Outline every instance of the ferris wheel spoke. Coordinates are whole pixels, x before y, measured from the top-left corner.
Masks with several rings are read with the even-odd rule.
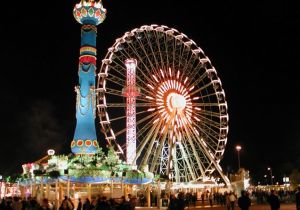
[[[193,180],[197,179],[196,178],[194,170],[193,171],[190,163],[192,163],[192,162],[189,155],[187,155],[187,154],[181,143],[179,143],[179,147],[183,157],[183,161],[184,159],[186,164],[187,164],[189,172],[191,175]]]
[[[115,75],[110,75],[107,79],[106,77],[107,80],[117,85],[121,86],[121,88],[125,87],[126,82],[124,82],[126,81],[122,79],[114,76]]]
[[[202,151],[201,146],[198,142],[199,141],[195,141],[196,138],[194,137],[195,133],[194,129],[192,128],[190,124],[186,125],[185,124],[184,128],[186,132],[187,133],[188,133],[186,140],[187,140],[188,144],[189,145],[190,145],[193,151],[193,153],[198,159],[199,160],[201,161],[202,165],[201,165],[203,168],[204,169],[205,167],[202,162],[202,158],[199,157],[199,151]],[[202,176],[205,171],[203,170],[202,171],[201,170]]]
[[[154,34],[156,38],[157,39],[155,39],[158,50],[160,61],[159,63],[161,63],[160,68],[165,69],[167,69],[167,65],[166,65],[164,60],[162,56],[163,53],[161,52],[163,52],[161,48],[162,44],[160,43],[160,39],[164,36],[160,33],[162,32],[157,32],[157,30]]]
[[[216,117],[215,116],[213,120],[210,115],[209,117],[208,115],[208,117],[204,115],[197,115],[193,117],[198,119],[196,121],[198,122],[195,124],[203,124],[207,125],[207,126],[215,129],[218,130],[220,129],[220,116]],[[215,121],[219,120],[218,121],[218,122]],[[219,121],[219,125],[218,123]]]
[[[137,126],[141,124],[150,119],[151,119],[151,123],[152,122],[156,119],[153,118],[158,114],[155,112],[151,114],[146,117],[145,117],[138,121],[136,123]]]
[[[225,182],[228,182],[228,178],[224,175],[222,169],[218,163],[215,159],[216,158],[212,155],[214,154],[210,152],[205,148],[203,148],[206,154],[206,156],[210,161],[211,163],[218,172]],[[198,140],[199,141],[200,139],[199,136],[196,135],[196,137]],[[209,173],[212,173],[214,169],[212,168],[210,169],[213,170]],[[200,145],[202,143],[200,140]]]
[[[137,148],[137,152],[136,156],[135,161],[139,158],[147,143],[149,143],[149,141],[151,137],[151,135],[147,135],[141,142],[140,140],[140,143]],[[152,126],[149,132],[151,134],[153,133],[156,127],[157,126]]]
[[[203,134],[209,139],[210,139],[210,143],[212,143],[215,145],[213,146],[214,145],[208,144],[207,146],[211,148],[213,150],[215,150],[214,146],[216,147],[218,147],[218,144],[214,141],[218,140],[219,135],[216,139],[216,136],[215,136],[212,134],[211,133],[212,130],[208,128],[209,130],[208,132],[206,129],[199,127],[197,127],[201,132]]]
[[[211,156],[213,154],[215,155],[217,151],[218,147],[217,143],[216,145],[215,143],[213,139],[213,138],[206,133],[204,133],[207,139],[204,141],[204,140],[201,142],[205,142],[205,149],[209,150],[207,151],[210,151]],[[198,135],[194,135],[198,138],[200,137]],[[212,140],[210,141],[206,140],[208,139]],[[215,147],[211,144],[213,143],[215,146]]]
[[[142,41],[138,39],[137,38],[137,42],[142,50],[150,65],[152,71],[149,71],[151,74],[154,70],[154,72],[157,76],[158,72],[157,70],[159,69],[156,69],[148,55],[147,50],[145,48],[144,44],[140,42]],[[144,33],[146,32],[143,32],[145,37],[146,36],[148,35]],[[146,66],[149,66],[145,64],[143,64]]]
[[[182,48],[183,44],[181,39],[177,39],[175,35],[175,41],[173,51],[173,56],[174,54],[173,61],[173,67],[174,71],[175,69],[177,70],[181,68],[181,58]],[[176,64],[178,64],[178,66],[176,69]]]
[[[164,39],[163,44],[164,42],[164,46],[166,53],[165,52],[166,61],[167,65],[166,63],[166,69],[170,68],[171,67],[170,63],[169,52],[167,42],[167,36],[168,35],[164,34],[163,39]]]
[[[146,75],[143,70],[140,66],[142,65],[148,73],[149,74],[150,74],[151,76],[152,72],[144,62],[144,60],[141,56],[131,44],[129,44],[129,46],[133,52],[134,52],[138,59],[141,65],[138,64],[137,66],[138,72],[137,77],[140,82],[144,82],[145,81],[141,78],[140,78],[138,74],[141,74],[146,81],[150,84],[154,85],[153,80],[150,79],[149,76]]]
[[[150,56],[152,54],[156,67],[155,69],[157,70],[160,69],[161,66],[159,64],[155,55],[156,55],[156,51],[155,53],[153,49],[154,45],[153,47],[153,41],[152,43],[149,37],[150,36],[154,36],[152,35],[156,36],[153,34],[150,33],[152,32],[144,32],[145,34],[146,40],[147,38],[148,45],[151,50]]]
[[[124,116],[117,117],[115,118],[111,118],[110,121],[111,122],[123,119],[127,119],[126,118],[125,114]],[[146,109],[145,111],[137,112],[136,114],[137,116],[141,114],[147,113]],[[125,106],[127,105],[123,106],[123,107],[127,107]],[[125,128],[124,130],[126,130]]]
[[[201,86],[200,88],[199,85],[197,87],[197,83],[198,84],[204,79],[206,75],[205,73],[203,74],[198,78],[194,81],[193,81],[189,84],[188,89],[192,89],[192,87],[196,87],[198,88],[194,88],[194,91],[189,94],[191,95],[195,95],[197,93],[202,91],[203,90],[207,89],[208,87],[213,85],[213,82],[211,81],[206,84]]]
[[[150,107],[148,108],[152,107],[157,105],[154,103],[136,103],[136,107]]]
[[[158,139],[158,146],[156,150],[153,154],[154,154],[153,157],[152,163],[150,169],[151,172],[157,171],[158,164],[156,163],[158,163],[158,159],[161,155],[162,148],[166,140],[167,134],[167,133],[166,131],[160,139]]]
[[[202,86],[198,88],[193,92],[190,94],[193,95],[199,92],[200,92],[204,89],[206,89],[210,86],[214,86],[212,87],[216,89],[217,87],[217,85],[222,85],[218,82],[220,81],[212,80],[210,82],[205,85]]]
[[[153,80],[150,79],[144,72],[141,67],[141,64],[149,73],[150,71],[148,67],[143,61],[143,60],[140,56],[138,52],[135,50],[134,49],[135,59],[138,58],[138,59],[140,63],[138,63],[136,67],[137,69],[136,79],[139,81],[137,82],[145,85],[140,87],[141,88],[147,86],[146,82],[151,83],[149,84],[153,84]],[[133,56],[131,56],[127,53],[126,52],[126,57],[130,58]],[[133,50],[132,46],[130,44],[127,46]],[[142,75],[144,79],[140,78],[139,74],[141,74]]]
[[[153,113],[153,114],[146,116],[148,117],[143,118],[135,123],[138,125],[141,124],[149,119],[152,119],[147,123],[152,123],[153,125],[154,117],[156,114],[157,113]],[[121,130],[116,133],[115,136],[118,136],[126,132],[127,129],[125,128]],[[144,112],[139,112],[135,114],[138,115],[142,113],[144,113],[147,111],[142,111]],[[122,118],[126,118],[126,116],[121,116],[123,117],[119,117]]]
[[[107,103],[107,105],[106,103],[107,107],[112,108],[125,108],[126,106],[126,104],[124,103]]]
[[[149,70],[147,65],[144,64],[143,60],[135,49],[129,44],[128,43],[128,47],[132,49],[135,55],[137,59],[138,57],[139,62],[136,68],[137,68],[138,72],[142,74],[147,81],[148,83],[152,83],[152,82],[143,72],[140,67],[140,63],[141,64],[150,72],[150,70]],[[119,52],[126,58],[131,58],[133,57],[126,52],[128,51],[123,50]],[[142,79],[138,76],[136,78],[139,82],[144,83],[144,80]],[[122,61],[120,60],[118,61],[124,63],[125,61],[126,60]],[[124,68],[124,72],[126,72],[125,67],[121,67]]]
[[[204,134],[208,137],[210,138],[210,139],[215,145],[216,146],[218,145],[218,141],[220,137],[220,134],[218,133],[213,129],[207,125],[205,124],[203,124],[200,126],[196,124],[195,125],[196,129],[197,128]]]
[[[153,121],[155,120],[150,120],[152,121],[148,121],[142,128],[137,131],[137,141],[142,142],[146,135],[145,136],[145,132],[146,132],[152,128],[153,126]],[[140,139],[142,140],[139,140]]]
[[[118,108],[122,107],[126,108],[126,105],[128,104],[124,103],[107,103],[107,107],[114,108]],[[154,103],[136,103],[136,107],[149,107],[156,106]],[[140,113],[142,113],[141,111]]]
[[[214,121],[209,118],[206,117],[202,115],[197,116],[201,119],[199,120],[203,122],[202,123],[208,124],[208,125],[213,127],[217,129],[221,128],[220,127],[220,123],[219,125],[218,123]]]
[[[203,102],[201,103],[197,102],[199,103],[192,103],[192,106],[195,107],[201,107],[199,108],[204,107],[218,107],[221,105],[218,103],[209,103],[211,102],[207,103]]]
[[[187,141],[190,145],[192,149],[192,150],[197,162],[197,164],[202,175],[203,176],[205,176],[205,173],[204,168],[202,164],[201,160],[198,155],[198,153],[194,144],[192,138],[190,134],[190,131],[186,125],[184,127],[186,135],[185,141],[186,139]]]
[[[118,77],[112,74],[109,75],[111,76],[107,78],[107,80],[112,82],[122,87],[123,89],[126,85],[126,81],[123,78],[125,78],[125,76],[121,78]],[[142,84],[138,87],[144,92],[146,92],[151,95],[154,94],[143,87],[145,87],[147,86],[147,85],[144,80],[143,80],[137,76],[136,79],[137,79],[139,84]],[[124,69],[122,70],[126,72],[126,69],[123,67],[120,68]],[[113,68],[110,69],[114,69],[115,71],[119,71],[121,70],[117,70]],[[152,82],[151,79],[150,82]]]
[[[216,92],[212,93],[203,95],[205,94],[203,94],[198,97],[203,100],[208,99],[208,100],[212,98],[213,97],[215,97],[215,100],[217,100],[218,96],[217,94],[219,93]]]
[[[114,89],[108,88],[107,87],[105,92],[106,94],[118,96],[123,98],[124,97],[121,91]]]
[[[141,165],[145,165],[148,162],[149,158],[150,155],[152,151],[153,145],[156,139],[160,129],[160,127],[162,123],[161,121],[155,124],[154,125],[155,129],[148,146],[147,149],[146,153],[142,159],[141,164]]]
[[[191,125],[188,125],[188,129],[189,129],[193,137],[193,138],[197,139],[197,145],[198,143],[201,149],[201,151],[203,151],[205,155],[204,157],[206,158],[208,163],[212,162],[211,155],[211,154],[208,150],[206,143],[204,143],[204,142],[195,131]]]
[[[120,58],[117,57],[117,61],[114,59],[110,65],[109,63],[109,70],[110,74],[116,75],[115,74],[119,75],[123,78],[126,78],[126,69],[124,63],[126,61],[121,61]]]
[[[153,118],[154,115],[155,117],[155,112],[153,115],[149,115],[145,118],[142,119],[137,122],[137,125],[144,122],[145,121],[151,118]],[[115,132],[115,136],[118,136],[126,132],[127,129],[125,128],[121,130],[116,133]],[[122,119],[126,119],[126,116],[120,116],[122,117],[114,118],[110,119],[111,122],[114,121]],[[136,113],[136,115],[142,114],[147,112],[148,111],[144,111]],[[154,119],[150,119],[152,120],[147,123],[153,123]]]
[[[180,58],[179,65],[179,69],[177,69],[183,71],[183,69],[185,69],[188,64],[190,59],[189,54],[189,50],[190,48],[184,44],[182,44],[180,57],[178,58]]]
[[[199,69],[204,66],[202,64],[200,61],[197,57],[194,56],[196,55],[192,55],[189,60],[187,64],[186,63],[185,68],[181,69],[184,74],[181,75],[184,76],[189,75],[190,78],[194,78],[194,74],[195,75],[199,73],[198,71],[198,67]],[[182,78],[183,80],[183,77]]]
[[[208,110],[203,109],[199,112],[195,112],[195,116],[202,116],[200,115],[212,116],[220,118],[220,115],[222,115],[218,112],[216,112]]]

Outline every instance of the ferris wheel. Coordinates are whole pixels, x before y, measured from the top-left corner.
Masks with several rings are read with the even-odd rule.
[[[212,175],[214,171],[218,172],[226,183],[229,183],[219,164],[224,152],[227,140],[228,126],[228,120],[227,105],[224,91],[220,80],[215,69],[208,58],[198,46],[184,34],[170,27],[155,25],[146,25],[127,32],[110,47],[102,63],[98,76],[97,99],[97,106],[101,127],[109,144],[114,144],[126,156],[128,164],[135,164],[140,168],[147,165],[150,172],[166,175],[174,181],[179,182],[187,182],[200,181]]]

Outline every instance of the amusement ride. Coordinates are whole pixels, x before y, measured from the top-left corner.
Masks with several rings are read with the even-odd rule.
[[[175,29],[158,25],[145,25],[127,32],[110,47],[102,63],[98,76],[97,91],[97,104],[100,123],[109,144],[115,144],[119,152],[125,156],[128,164],[137,164],[139,169],[148,166],[150,172],[167,176],[171,180],[175,182],[195,182],[208,180],[216,170],[227,185],[230,181],[223,173],[219,163],[223,156],[227,140],[228,126],[228,114],[224,91],[220,80],[215,69],[208,58],[195,42]]]

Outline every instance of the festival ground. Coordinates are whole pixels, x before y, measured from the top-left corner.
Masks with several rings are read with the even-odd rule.
[[[208,205],[206,205],[204,206],[188,207],[184,208],[187,210],[188,208],[189,210],[198,209],[196,210],[203,209],[220,210],[226,210],[226,207],[222,206],[217,206],[217,205],[212,207]],[[253,205],[248,209],[251,210],[270,210],[270,206],[265,204],[260,204],[262,205]],[[292,204],[281,204],[280,210],[292,210],[296,209],[294,203],[290,203]],[[157,207],[136,207],[137,210],[153,210],[158,209]],[[166,210],[168,208],[164,207],[159,208],[162,210]],[[241,208],[235,207],[236,210],[238,210]]]

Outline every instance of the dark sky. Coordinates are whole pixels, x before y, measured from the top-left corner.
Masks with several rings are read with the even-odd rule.
[[[221,80],[225,91],[229,109],[229,132],[228,141],[221,165],[225,171],[234,171],[237,167],[237,153],[234,148],[236,144],[241,144],[243,148],[240,153],[241,166],[250,170],[250,174],[258,180],[262,179],[267,167],[271,166],[276,179],[281,179],[283,174],[300,165],[300,104],[299,95],[300,91],[298,74],[300,63],[300,8],[288,1],[244,1],[158,0],[147,1],[137,0],[103,0],[104,7],[108,10],[106,20],[98,28],[97,48],[98,52],[98,67],[108,48],[114,43],[115,39],[121,37],[125,32],[145,24],[167,25],[184,33],[201,47],[216,69]],[[0,83],[1,87],[0,110],[1,122],[0,174],[9,174],[21,171],[21,164],[36,160],[45,155],[48,148],[53,148],[60,154],[70,152],[69,144],[72,139],[75,125],[75,97],[74,86],[78,84],[77,70],[80,41],[80,26],[73,17],[72,11],[76,1],[23,1],[16,3],[7,2],[2,4],[1,39],[1,70]],[[100,133],[99,142],[104,141]]]

